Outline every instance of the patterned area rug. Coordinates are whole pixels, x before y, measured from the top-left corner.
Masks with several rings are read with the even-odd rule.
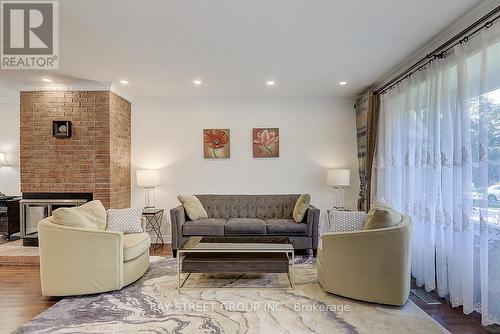
[[[192,274],[186,285],[197,288],[177,290],[176,259],[153,258],[148,272],[138,281],[120,291],[80,297],[65,298],[20,328],[14,333],[211,333],[403,333],[447,333],[447,331],[410,301],[403,307],[390,307],[354,301],[323,292],[316,280],[315,260],[307,257],[298,257],[296,261],[296,289],[287,289],[287,276],[283,274],[233,275],[212,275]],[[283,289],[267,289],[272,287],[283,287]],[[214,290],[213,286],[226,288]]]

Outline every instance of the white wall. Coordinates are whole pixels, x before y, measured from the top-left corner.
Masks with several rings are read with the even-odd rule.
[[[143,190],[135,186],[135,170],[139,168],[161,168],[162,185],[157,189],[157,207],[165,208],[167,219],[169,209],[178,205],[176,196],[181,193],[261,194],[270,193],[311,193],[313,204],[322,209],[321,224],[325,222],[325,211],[332,206],[333,192],[326,184],[326,171],[330,168],[350,168],[352,173],[351,179],[352,187],[346,191],[346,207],[355,208],[359,184],[357,170],[355,116],[351,101],[337,101],[327,98],[142,98],[132,102],[132,205],[138,207],[143,206]],[[5,152],[11,166],[0,168],[0,191],[6,194],[20,194],[19,165],[19,102],[0,102],[0,152]],[[280,159],[253,159],[252,154],[251,131],[253,127],[280,127]],[[229,128],[231,132],[231,159],[209,160],[203,159],[202,142],[202,128]]]
[[[312,203],[322,210],[321,223],[325,221],[325,211],[332,206],[333,192],[326,184],[326,173],[329,168],[350,168],[352,173],[351,181],[352,187],[346,191],[346,207],[355,208],[359,186],[357,167],[357,156],[355,122],[355,115],[352,102],[334,100],[326,98],[144,98],[134,100],[132,106],[132,204],[138,207],[143,206],[143,190],[135,185],[135,169],[161,169],[161,186],[157,188],[157,207],[166,209],[165,215],[169,218],[169,209],[179,205],[176,196],[180,194],[206,193],[231,194],[311,193]],[[280,157],[273,159],[253,159],[252,154],[252,131],[253,127],[278,127],[280,131]],[[230,128],[231,159],[208,160],[203,158],[202,133],[203,128]]]
[[[20,194],[19,152],[19,114],[19,102],[6,102],[0,101],[0,152],[5,153],[8,163],[11,165],[7,167],[0,167],[0,192],[10,195]]]

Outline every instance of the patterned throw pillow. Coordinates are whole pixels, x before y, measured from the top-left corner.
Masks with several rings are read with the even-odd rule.
[[[363,229],[365,221],[366,213],[362,211],[348,211],[334,210],[330,210],[328,214],[329,223],[330,225],[329,232],[341,232],[358,231]]]
[[[142,208],[129,208],[127,209],[107,209],[107,217],[108,221],[106,229],[110,231],[120,231],[124,233],[139,233],[143,232],[142,225],[141,226]]]

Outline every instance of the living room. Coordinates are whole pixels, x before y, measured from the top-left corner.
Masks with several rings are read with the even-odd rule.
[[[349,2],[333,1],[169,1],[70,0],[66,1],[1,1],[0,136],[0,333],[112,332],[219,333],[500,333],[500,152],[500,8],[498,0],[470,0]]]

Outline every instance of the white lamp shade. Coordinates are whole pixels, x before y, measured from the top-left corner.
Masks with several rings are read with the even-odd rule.
[[[151,187],[158,186],[160,183],[160,171],[158,170],[137,170],[136,175],[137,181],[137,185],[143,187]]]
[[[3,166],[7,166],[9,165],[7,161],[4,153],[0,152],[0,167]]]
[[[350,170],[348,169],[330,169],[332,170],[328,170],[327,177],[327,182],[328,186],[339,187],[346,187],[350,186]]]

